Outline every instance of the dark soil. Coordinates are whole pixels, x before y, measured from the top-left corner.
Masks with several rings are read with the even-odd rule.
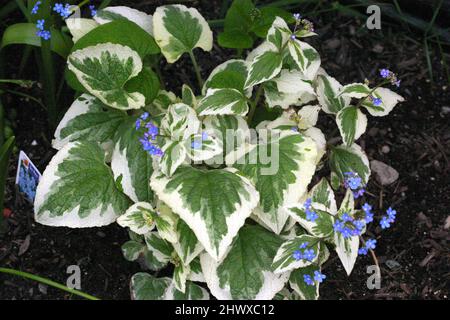
[[[366,286],[367,277],[366,268],[374,263],[370,256],[359,258],[352,275],[348,277],[333,253],[325,269],[328,278],[321,287],[321,299],[448,299],[450,287],[450,252],[449,248],[450,190],[450,92],[439,55],[432,56],[433,82],[429,77],[420,33],[404,32],[399,26],[371,32],[364,28],[364,21],[332,13],[315,20],[320,37],[311,41],[321,54],[323,68],[342,83],[359,82],[365,78],[376,79],[378,69],[387,66],[399,73],[403,81],[399,93],[407,99],[388,116],[381,118],[369,117],[369,131],[358,141],[372,159],[382,161],[399,171],[399,180],[387,187],[380,186],[374,178],[369,185],[366,200],[373,204],[380,215],[389,205],[398,211],[398,219],[391,229],[383,231],[373,223],[367,234],[378,239],[376,253],[381,267],[382,277],[381,290],[369,290]],[[128,262],[122,256],[120,247],[128,238],[127,232],[118,226],[77,230],[42,226],[34,222],[32,205],[25,203],[15,191],[14,182],[17,154],[11,160],[5,206],[13,211],[7,221],[8,231],[0,241],[0,266],[18,269],[40,275],[65,284],[68,275],[66,271],[69,264],[82,266],[82,290],[104,299],[129,299],[128,282],[133,273],[141,270],[137,264]],[[53,154],[47,134],[46,115],[37,104],[6,94],[5,103],[9,119],[13,120],[18,149],[24,150],[42,172]],[[66,293],[15,277],[0,274],[0,299],[74,299]],[[178,93],[182,83],[189,83],[196,87],[189,59],[182,59],[172,66],[162,65],[167,87]],[[231,57],[234,52],[214,46],[213,54],[197,52],[205,76],[216,66]],[[15,77],[22,48],[17,47],[8,49],[8,76]],[[215,1],[203,1],[196,7],[209,19],[217,18],[219,7]],[[136,8],[151,12],[156,5],[140,5],[132,1]],[[41,89],[35,88],[26,92],[38,97],[42,95]],[[31,66],[25,71],[31,79],[36,77],[36,72]],[[320,120],[320,126],[328,126],[326,118]],[[70,102],[70,92],[66,98]]]

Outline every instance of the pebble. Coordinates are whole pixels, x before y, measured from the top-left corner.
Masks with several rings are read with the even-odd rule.
[[[381,149],[382,153],[385,153],[386,154],[390,152],[390,147],[387,145],[383,145]]]
[[[376,160],[372,160],[370,163],[370,166],[372,170],[375,174],[375,176],[378,182],[382,185],[389,185],[393,183],[398,180],[399,176],[399,173],[395,169],[384,163],[380,161]]]

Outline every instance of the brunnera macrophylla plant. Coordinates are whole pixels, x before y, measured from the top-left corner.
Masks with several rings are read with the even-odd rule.
[[[351,273],[358,255],[375,249],[376,240],[363,238],[368,223],[378,219],[383,230],[395,221],[396,211],[390,208],[383,217],[375,217],[368,203],[360,204],[370,175],[369,160],[356,141],[367,129],[367,114],[378,117],[387,115],[403,98],[385,86],[401,84],[395,74],[386,69],[380,70],[380,82],[376,85],[368,81],[343,85],[322,69],[319,53],[303,39],[315,35],[312,23],[296,14],[294,25],[289,25],[280,17],[275,18],[264,42],[249,53],[246,59],[232,59],[217,66],[199,88],[181,87],[181,96],[160,88],[158,77],[152,68],[160,53],[171,64],[185,54],[189,54],[199,75],[193,51],[196,47],[210,52],[213,42],[212,31],[196,9],[178,5],[158,7],[152,16],[126,7],[110,7],[97,11],[93,19],[82,19],[78,24],[66,19],[76,42],[67,62],[67,82],[81,93],[70,107],[56,130],[53,145],[58,151],[47,167],[38,188],[35,203],[35,220],[41,224],[77,228],[104,226],[115,222],[129,230],[130,238],[121,248],[128,261],[140,261],[148,270],[157,271],[172,265],[173,277],[157,277],[145,272],[135,274],[130,281],[132,299],[208,299],[210,294],[219,299],[318,299],[320,282],[333,276],[333,270],[321,270],[332,251],[336,252],[347,274]],[[341,137],[341,144],[327,144],[326,134],[315,125],[321,112],[334,118]],[[276,110],[278,117],[273,120],[264,120],[251,127],[256,108]],[[315,172],[327,166],[330,176],[318,177]]]

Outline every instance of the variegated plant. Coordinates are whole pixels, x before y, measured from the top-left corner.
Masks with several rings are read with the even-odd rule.
[[[322,69],[319,53],[303,39],[315,35],[310,22],[295,15],[295,25],[291,27],[280,17],[275,18],[264,42],[248,54],[246,60],[232,59],[217,66],[197,91],[184,84],[180,97],[160,88],[158,77],[152,68],[160,56],[173,63],[186,53],[190,55],[198,72],[193,49],[212,50],[212,33],[207,23],[197,10],[180,5],[168,5],[157,8],[153,16],[127,7],[110,7],[98,11],[94,19],[66,20],[76,45],[68,58],[67,82],[80,93],[56,129],[53,145],[58,151],[46,169],[38,187],[35,204],[35,220],[41,224],[75,228],[104,226],[115,222],[129,230],[130,238],[122,247],[125,258],[130,261],[140,260],[152,272],[173,265],[173,277],[158,278],[149,273],[137,273],[130,279],[132,299],[208,299],[210,294],[219,299],[259,299],[288,298],[317,299],[322,275],[320,270],[332,250],[336,251],[348,275],[352,271],[360,246],[360,235],[366,230],[364,225],[347,235],[340,224],[350,221],[364,221],[363,213],[371,210],[355,208],[358,188],[368,182],[370,171],[368,159],[361,147],[355,142],[366,130],[368,113],[373,116],[386,116],[402,98],[390,90],[367,82],[342,85]],[[315,126],[322,111],[334,118],[342,139],[342,145],[327,144],[324,132]],[[315,176],[316,171],[329,164],[330,178]],[[398,81],[390,72],[382,84]],[[348,185],[348,174],[361,183]],[[339,208],[335,198],[343,199]],[[348,191],[340,189],[343,183]]]

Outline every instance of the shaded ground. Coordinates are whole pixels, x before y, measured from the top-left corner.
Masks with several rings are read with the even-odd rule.
[[[400,34],[390,34],[388,30],[370,31],[363,28],[363,22],[347,17],[329,14],[316,21],[320,37],[311,41],[321,54],[324,68],[341,82],[346,83],[377,78],[377,69],[388,66],[400,74],[403,82],[399,92],[408,100],[384,118],[369,117],[369,130],[359,141],[371,159],[379,160],[393,166],[400,174],[399,180],[389,187],[380,187],[374,178],[368,187],[369,194],[367,200],[373,204],[379,214],[391,204],[398,212],[398,220],[391,229],[382,232],[374,225],[368,229],[368,234],[378,239],[377,253],[383,276],[380,290],[366,289],[366,266],[373,264],[370,255],[359,259],[351,276],[347,277],[334,254],[326,266],[327,279],[321,288],[322,299],[370,299],[375,298],[448,299],[450,284],[450,270],[449,229],[443,229],[450,212],[450,93],[439,58],[433,57],[434,83],[430,82],[421,44]],[[117,226],[79,230],[46,227],[35,223],[32,217],[32,206],[21,201],[14,193],[14,178],[9,178],[5,206],[12,209],[12,215],[8,220],[8,232],[0,242],[0,265],[35,273],[65,283],[67,265],[79,264],[83,270],[82,287],[84,291],[105,299],[129,299],[128,281],[132,274],[140,270],[139,265],[123,260],[119,246],[128,239],[126,231]],[[16,114],[17,146],[24,150],[42,171],[53,154],[45,134],[46,122],[44,114],[37,105],[9,96],[5,102],[10,116]],[[0,299],[69,299],[68,294],[21,279],[0,275]],[[163,74],[169,75],[167,85],[178,93],[183,82],[191,82],[195,85],[190,63],[186,58],[171,66],[163,66]],[[204,75],[208,74],[214,66],[228,59],[231,52],[215,47],[212,55],[199,53]],[[205,16],[212,18],[217,14],[217,6],[204,5],[200,9]],[[14,177],[16,166],[16,158],[11,162],[10,177]],[[329,126],[326,118],[320,118],[320,127]],[[42,94],[37,88],[31,94]],[[146,6],[140,8],[152,13]],[[10,51],[11,59],[16,54]],[[11,71],[15,70],[12,62]]]

